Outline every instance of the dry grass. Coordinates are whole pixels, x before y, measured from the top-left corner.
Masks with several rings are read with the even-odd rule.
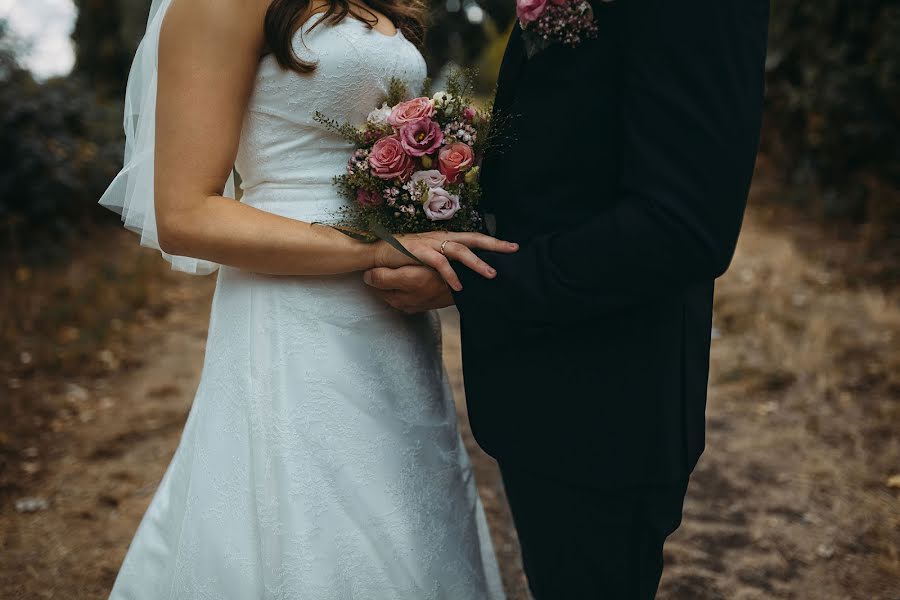
[[[703,599],[897,600],[900,596],[900,495],[890,479],[900,472],[900,288],[884,285],[883,270],[855,279],[852,259],[843,264],[835,258],[852,253],[858,242],[827,237],[824,229],[788,219],[788,215],[767,205],[764,178],[744,230],[733,267],[717,286],[715,320],[719,336],[713,343],[707,452],[692,482],[683,528],[673,538],[667,553],[671,564],[661,597]],[[775,227],[789,235],[773,233]]]
[[[900,288],[884,275],[897,266],[887,260],[878,269],[858,257],[873,251],[763,201],[778,191],[762,176],[732,268],[717,286],[709,407],[707,451],[691,482],[683,525],[666,546],[668,566],[660,592],[660,600],[900,600],[900,488],[900,408]],[[201,364],[212,279],[173,276],[155,253],[136,249],[132,235],[123,233],[83,251],[70,267],[30,273],[0,290],[6,304],[0,353],[0,449],[0,588],[14,598],[103,598],[109,588],[133,531],[174,449],[195,388]],[[494,464],[475,449],[461,414],[511,600],[527,598],[513,531]],[[454,321],[448,320],[445,346],[453,388],[462,394]],[[46,498],[48,509],[30,514],[17,514],[12,502],[27,495]],[[20,360],[23,350],[32,356],[29,365]]]
[[[106,227],[94,230],[90,239],[70,250],[74,260],[63,264],[41,267],[6,263],[0,270],[0,302],[4,308],[0,318],[0,385],[3,401],[0,405],[0,497],[25,485],[40,470],[36,462],[18,459],[21,452],[41,445],[52,433],[62,431],[76,415],[66,398],[78,396],[84,382],[134,367],[133,342],[149,332],[150,325],[166,314],[175,302],[172,274],[157,253],[138,248],[134,234]]]

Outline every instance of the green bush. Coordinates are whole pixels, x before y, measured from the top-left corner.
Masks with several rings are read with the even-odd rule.
[[[823,198],[825,213],[840,216],[852,216],[866,220],[885,213],[900,217],[900,212],[878,203],[897,203],[897,196],[889,194],[872,199],[872,187],[866,183],[875,179],[896,189],[900,183],[900,4],[893,0],[776,0],[773,7],[769,56],[765,148],[784,169],[790,182]]]
[[[17,64],[9,44],[0,43],[0,241],[4,253],[28,253],[32,250],[51,251],[77,230],[79,225],[105,213],[95,204],[121,165],[122,148],[121,103],[101,103],[91,89],[79,77],[59,78],[40,83]],[[0,41],[5,36],[0,26]]]

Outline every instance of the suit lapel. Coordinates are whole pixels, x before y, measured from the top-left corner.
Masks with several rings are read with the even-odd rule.
[[[513,28],[501,63],[494,105],[494,112],[495,124],[499,114],[505,113],[511,104],[514,96],[518,76],[525,59],[525,53],[524,44],[521,38],[521,29],[517,22]],[[503,152],[492,145],[487,151],[483,160],[483,185],[486,190],[493,189],[492,180],[495,170],[492,166],[496,159],[496,155]],[[494,218],[490,213],[499,199],[495,197],[484,197],[481,208],[484,213],[489,232],[493,234],[496,230]],[[507,136],[507,131],[498,131],[499,137]]]
[[[498,108],[504,108],[508,106],[512,98],[517,77],[526,59],[521,27],[516,23],[513,28],[501,65],[499,74],[495,104]]]

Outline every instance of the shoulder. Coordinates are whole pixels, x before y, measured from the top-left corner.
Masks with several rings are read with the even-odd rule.
[[[161,32],[161,42],[179,40],[183,43],[191,44],[193,42],[202,43],[212,37],[222,43],[240,43],[250,41],[262,42],[263,36],[263,25],[271,0],[173,0],[164,17]]]

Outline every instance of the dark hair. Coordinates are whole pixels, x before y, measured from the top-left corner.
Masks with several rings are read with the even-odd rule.
[[[402,31],[405,37],[420,47],[424,38],[426,9],[425,0],[366,0],[365,5],[349,0],[328,0],[328,7],[313,28],[322,23],[335,24],[346,18],[359,18],[372,27],[377,23],[377,17],[372,10],[378,11],[390,19],[397,28]],[[301,60],[292,48],[295,34],[305,21],[313,15],[312,0],[273,0],[266,13],[264,24],[264,29],[267,51],[274,55],[277,61],[283,68],[302,73],[312,72],[316,67],[316,63]],[[351,12],[351,7],[359,9],[368,15]]]

